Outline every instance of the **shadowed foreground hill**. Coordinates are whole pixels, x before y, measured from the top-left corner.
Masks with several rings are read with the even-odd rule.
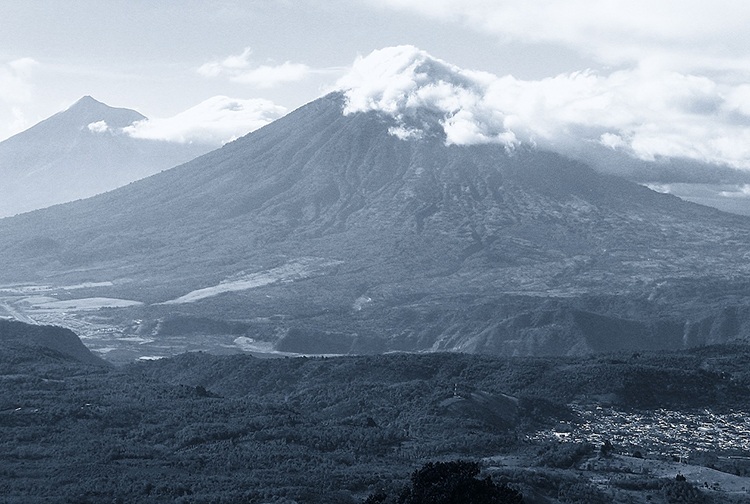
[[[34,365],[42,354],[52,360],[68,361],[97,366],[108,366],[109,364],[90,352],[74,332],[60,327],[31,325],[19,322],[0,319],[0,347],[2,351],[0,358],[6,367],[27,362]]]

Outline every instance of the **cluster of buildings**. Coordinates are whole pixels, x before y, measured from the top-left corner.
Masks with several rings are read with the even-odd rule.
[[[676,457],[682,460],[691,452],[733,453],[750,452],[750,419],[745,412],[714,413],[708,410],[698,411],[678,411],[662,409],[641,411],[632,410],[626,411],[609,406],[575,404],[571,405],[578,418],[572,421],[562,421],[552,430],[539,431],[530,437],[535,440],[556,440],[562,442],[588,442],[600,447],[608,440],[621,453]]]

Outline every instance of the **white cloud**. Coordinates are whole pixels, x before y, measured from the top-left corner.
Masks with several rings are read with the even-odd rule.
[[[234,82],[250,84],[263,88],[269,88],[281,83],[298,81],[302,80],[308,76],[310,72],[310,68],[303,64],[287,62],[276,66],[261,65],[259,67],[240,73],[230,79]]]
[[[590,71],[568,73],[538,80],[525,80],[460,69],[409,45],[383,49],[357,59],[348,74],[339,80],[338,87],[346,94],[345,114],[375,110],[394,118],[393,133],[402,138],[419,136],[415,132],[428,133],[437,126],[448,144],[500,143],[510,148],[521,142],[578,155],[595,146],[622,149],[641,159],[652,160],[661,157],[677,157],[750,169],[750,117],[747,113],[750,88],[745,85],[734,86],[702,76],[644,67],[614,71],[607,74]]]
[[[502,0],[385,0],[369,1],[378,5],[385,5],[393,9],[409,11],[444,21],[460,23],[472,29],[490,34],[504,41],[561,44],[608,64],[638,64],[685,72],[708,69],[749,71],[750,67],[750,53],[747,49],[750,38],[746,27],[750,24],[750,3],[733,0],[658,0],[609,0],[596,2],[589,0],[527,0],[522,2]]]
[[[395,126],[388,129],[388,133],[402,140],[418,140],[423,138],[424,134],[423,130],[410,128],[403,126]]]
[[[672,188],[670,184],[647,183],[645,186],[654,191],[665,194],[672,194]]]
[[[374,51],[366,57],[358,57],[350,72],[337,82],[338,88],[346,91],[347,102],[344,114],[374,110],[384,112],[394,117],[399,125],[390,130],[401,138],[414,137],[419,129],[431,127],[417,113],[424,110],[439,115],[448,143],[468,144],[494,141],[508,143],[507,131],[503,124],[503,118],[479,103],[485,86],[495,78],[489,74],[466,71],[430,56],[425,52],[411,46],[400,46]]]
[[[87,127],[90,132],[98,134],[101,134],[109,131],[110,129],[106,121],[103,120],[99,121],[90,123]]]
[[[22,58],[8,62],[0,67],[0,96],[4,101],[13,102],[25,102],[31,100],[31,95],[29,81],[34,69],[38,66],[38,62],[31,58]]]
[[[730,198],[750,198],[750,185],[745,184],[734,187],[732,190],[726,190],[719,193],[720,196]]]
[[[615,150],[626,146],[626,143],[620,135],[611,133],[604,133],[600,136],[599,143],[602,145],[611,149]]]
[[[514,133],[516,141],[538,142],[552,148],[580,152],[592,145],[625,150],[646,161],[662,157],[680,157],[750,169],[750,36],[750,3],[733,0],[658,0],[608,0],[597,2],[586,0],[529,0],[522,2],[499,0],[365,0],[372,4],[441,21],[446,31],[452,23],[493,37],[501,44],[541,44],[540,52],[563,46],[599,65],[596,71],[588,69],[529,82],[501,76],[477,93],[471,90],[476,106],[465,105],[454,111],[439,107],[447,126],[457,123],[458,132],[446,131],[449,140],[478,141],[485,137],[498,141],[503,132]],[[424,89],[411,95],[424,95]],[[486,116],[491,109],[496,117]]]
[[[282,83],[299,81],[308,77],[312,71],[310,67],[304,64],[287,61],[277,65],[259,65],[252,62],[251,58],[252,52],[250,48],[245,48],[242,54],[230,56],[220,61],[208,62],[196,69],[201,76],[212,78],[223,76],[228,77],[230,81],[240,83],[249,84],[262,88],[270,88]]]
[[[39,64],[32,58],[21,58],[0,65],[0,121],[4,123],[0,134],[0,138],[19,132],[29,125],[23,112],[23,106],[32,101],[32,86],[31,81],[34,70]]]
[[[251,65],[250,58],[252,51],[250,48],[245,48],[240,55],[232,55],[220,61],[216,61],[205,63],[197,69],[198,73],[206,77],[217,77],[223,73],[228,72],[239,72],[247,68]]]
[[[284,115],[287,111],[284,107],[276,105],[272,101],[261,99],[235,99],[224,96],[216,96],[170,118],[145,119],[123,129],[127,135],[138,138],[185,143],[193,142],[220,145],[244,135],[261,127]]]

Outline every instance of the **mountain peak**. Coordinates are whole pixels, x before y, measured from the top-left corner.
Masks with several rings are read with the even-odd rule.
[[[63,118],[76,123],[80,126],[86,126],[92,122],[105,121],[109,126],[121,128],[129,125],[136,121],[145,119],[145,116],[133,110],[121,108],[112,107],[95,99],[89,95],[85,95],[64,111],[52,117]]]
[[[208,151],[212,147],[204,144],[182,144],[144,140],[133,137],[123,130],[135,122],[145,120],[144,116],[133,110],[111,107],[87,95],[81,98],[68,108],[5,140],[0,143],[0,217],[90,196],[107,191],[182,163]]]
[[[438,128],[442,131],[446,144],[468,145],[487,143],[498,143],[510,148],[519,143],[515,133],[506,126],[506,115],[502,110],[490,105],[486,99],[490,86],[497,77],[487,73],[463,69],[432,56],[426,52],[410,45],[403,45],[376,50],[364,57],[359,57],[348,74],[338,81],[337,86],[347,98],[343,113],[347,115],[359,112],[376,111],[390,117],[395,121],[390,133],[402,139],[420,138]]]
[[[85,107],[98,106],[103,106],[108,107],[107,105],[95,99],[89,95],[85,95],[68,108],[69,110],[73,108]]]

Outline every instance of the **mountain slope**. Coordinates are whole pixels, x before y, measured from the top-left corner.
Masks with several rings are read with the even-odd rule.
[[[498,145],[448,146],[437,127],[419,140],[402,140],[391,134],[392,120],[376,112],[342,115],[344,96],[334,92],[245,137],[182,166],[88,200],[0,221],[1,279],[19,281],[113,281],[107,295],[167,305],[149,307],[152,318],[187,312],[214,317],[261,321],[252,334],[288,351],[365,352],[399,349],[458,349],[504,353],[578,353],[641,345],[660,347],[706,342],[714,320],[727,306],[746,305],[749,290],[736,280],[749,274],[750,220],[685,202],[615,177],[601,175],[582,164],[551,153],[523,147],[510,151]],[[719,340],[744,336],[743,322],[722,331]],[[631,330],[610,337],[595,328],[621,327],[629,319]],[[670,319],[676,327],[662,342],[661,319]],[[590,324],[588,313],[604,317],[607,323]]]
[[[60,327],[32,325],[14,321],[0,320],[0,348],[2,348],[2,359],[6,367],[25,362],[32,366],[39,364],[45,359],[53,359],[70,360],[85,364],[99,366],[106,366],[106,362],[89,351],[74,332]]]
[[[210,150],[209,146],[172,143],[131,138],[122,132],[122,128],[146,118],[133,110],[110,107],[87,95],[67,109],[0,143],[0,173],[3,183],[0,193],[0,217],[94,195],[126,184],[189,160]]]

